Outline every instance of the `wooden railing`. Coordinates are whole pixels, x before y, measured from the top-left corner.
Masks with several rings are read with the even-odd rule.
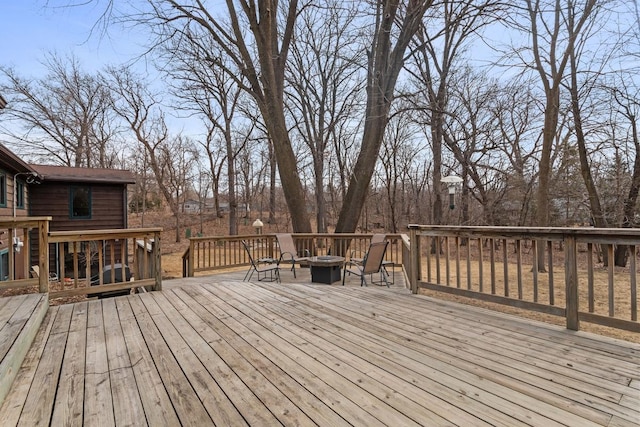
[[[32,230],[36,231],[37,239],[45,243],[48,236],[50,217],[30,217],[26,218],[0,217],[0,247],[6,250],[7,265],[5,273],[3,265],[3,275],[0,279],[0,289],[25,288],[37,285],[39,292],[46,293],[48,289],[48,248],[46,244],[38,244],[37,265],[40,273],[38,277],[31,277],[32,264],[30,259],[31,251],[31,240],[29,236]],[[14,247],[15,238],[19,239],[19,247]],[[18,272],[17,263],[19,258],[21,266]]]
[[[146,228],[144,229],[98,230],[77,232],[63,231],[49,233],[50,251],[54,254],[58,280],[51,283],[49,292],[51,298],[67,297],[80,295],[103,296],[127,291],[133,288],[149,290],[161,290],[162,284],[161,275],[160,228]]]
[[[640,229],[550,228],[462,227],[410,225],[410,258],[407,269],[412,291],[416,294],[420,287],[565,317],[567,329],[578,330],[580,320],[616,328],[639,332],[637,282],[637,248],[640,243]],[[619,245],[627,246],[629,259],[626,267],[613,267],[614,248]],[[539,265],[539,251],[544,251],[545,267]],[[608,265],[604,267],[601,261],[608,258]]]
[[[4,274],[0,278],[0,290],[17,289],[19,293],[36,286],[41,293],[49,293],[50,299],[82,295],[99,296],[128,291],[133,288],[148,290],[161,290],[160,228],[48,232],[51,217],[26,217],[22,218],[0,217],[0,248],[5,258],[1,269]]]
[[[254,258],[271,258],[278,259],[280,254],[276,239],[275,234],[204,237],[196,237],[190,238],[190,245],[183,255],[183,277],[191,277],[198,273],[247,266],[249,262],[248,256],[241,243],[242,239],[246,241]],[[293,238],[300,256],[307,254],[316,255],[337,254],[341,255],[361,257],[367,250],[372,234],[316,234],[294,233]],[[386,260],[398,266],[402,265],[406,251],[402,242],[407,240],[406,236],[398,234],[389,234],[385,237],[390,243],[386,255]]]

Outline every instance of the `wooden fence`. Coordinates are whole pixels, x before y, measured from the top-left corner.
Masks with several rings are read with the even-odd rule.
[[[190,245],[183,255],[183,277],[191,277],[198,273],[216,271],[249,265],[249,258],[241,243],[244,239],[247,243],[253,259],[266,258],[278,259],[280,255],[275,234],[204,237],[190,238]],[[361,258],[366,251],[371,240],[372,234],[316,234],[294,233],[293,237],[299,256],[312,255],[340,255],[348,257],[352,254]],[[398,266],[403,263],[403,247],[402,243],[403,235],[397,234],[389,234],[385,236],[390,242],[386,255],[386,260]]]
[[[580,320],[617,328],[639,332],[637,282],[637,247],[640,243],[640,230],[630,229],[556,228],[480,227],[458,227],[410,225],[410,259],[405,263],[413,292],[417,293],[420,287],[565,317],[567,329],[578,330]],[[627,267],[614,267],[613,262],[614,247],[625,245],[628,252]],[[544,265],[539,264],[539,251],[544,251]],[[602,264],[604,259],[610,260],[607,265]]]
[[[146,228],[144,229],[98,230],[78,232],[49,232],[50,251],[56,253],[57,281],[51,285],[49,290],[50,298],[55,298],[82,295],[106,295],[129,290],[133,288],[156,290],[161,290],[162,279],[161,275],[160,236],[161,228]]]
[[[46,293],[48,289],[48,250],[47,245],[40,245],[34,261],[41,274],[37,277],[31,277],[31,242],[28,237],[33,229],[39,241],[47,241],[51,217],[0,217],[0,236],[1,246],[6,254],[6,266],[3,265],[3,277],[0,277],[0,289],[23,288],[38,286],[39,292]],[[14,244],[16,240],[20,242],[19,246]]]
[[[49,293],[50,298],[90,295],[100,296],[115,292],[125,292],[133,288],[160,290],[161,286],[160,228],[72,231],[49,232],[49,223],[52,217],[28,217],[22,218],[0,217],[0,230],[4,244],[6,253],[7,274],[0,281],[0,290],[17,289],[24,289],[37,286],[40,293]],[[14,237],[19,237],[20,247],[13,246]]]

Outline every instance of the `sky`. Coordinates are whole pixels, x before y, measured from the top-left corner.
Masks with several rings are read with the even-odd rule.
[[[45,53],[54,52],[61,56],[72,54],[76,56],[87,71],[100,69],[106,64],[122,63],[136,56],[142,49],[133,39],[132,33],[125,30],[110,30],[106,36],[102,36],[97,32],[91,33],[92,27],[100,17],[100,5],[94,3],[80,7],[60,7],[53,4],[68,4],[69,0],[0,0],[0,30],[3,35],[0,39],[0,64],[4,66],[13,66],[23,77],[38,77],[44,74],[46,68],[40,63]]]
[[[106,34],[93,28],[103,11],[104,1],[98,0],[73,0],[76,3],[89,3],[80,7],[62,7],[55,4],[68,5],[71,0],[0,0],[0,66],[14,67],[18,75],[26,79],[40,78],[46,75],[47,69],[42,63],[46,55],[54,52],[61,57],[72,55],[78,59],[81,67],[87,72],[99,71],[107,65],[116,65],[136,60],[145,49],[144,44],[146,39],[141,30],[111,27]],[[181,132],[188,136],[198,136],[203,132],[200,121],[193,119],[172,117],[170,113],[166,118],[170,129],[176,133]],[[143,75],[149,70],[144,61],[139,61],[134,65]],[[0,138],[6,143],[11,144],[11,137],[0,128]]]

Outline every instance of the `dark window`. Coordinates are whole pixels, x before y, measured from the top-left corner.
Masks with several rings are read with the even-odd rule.
[[[73,219],[91,219],[91,191],[89,187],[70,187],[70,217]]]
[[[0,206],[2,207],[6,207],[7,199],[6,179],[6,175],[4,172],[0,171]]]
[[[0,251],[0,281],[4,281],[8,280],[9,265],[9,261],[8,250],[3,250],[5,251]]]
[[[24,182],[16,180],[16,187],[15,191],[16,203],[16,207],[19,208],[24,208],[25,206],[25,187]]]

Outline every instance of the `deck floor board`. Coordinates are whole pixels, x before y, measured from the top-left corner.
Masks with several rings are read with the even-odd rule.
[[[51,307],[0,411],[2,426],[69,425],[211,426],[337,425],[514,426],[640,426],[640,345],[553,326],[500,313],[410,294],[398,284],[388,288],[309,284],[303,268],[295,282],[283,283],[241,282],[237,276],[208,276],[165,284],[164,291]],[[16,315],[20,302],[0,302],[8,319]]]

